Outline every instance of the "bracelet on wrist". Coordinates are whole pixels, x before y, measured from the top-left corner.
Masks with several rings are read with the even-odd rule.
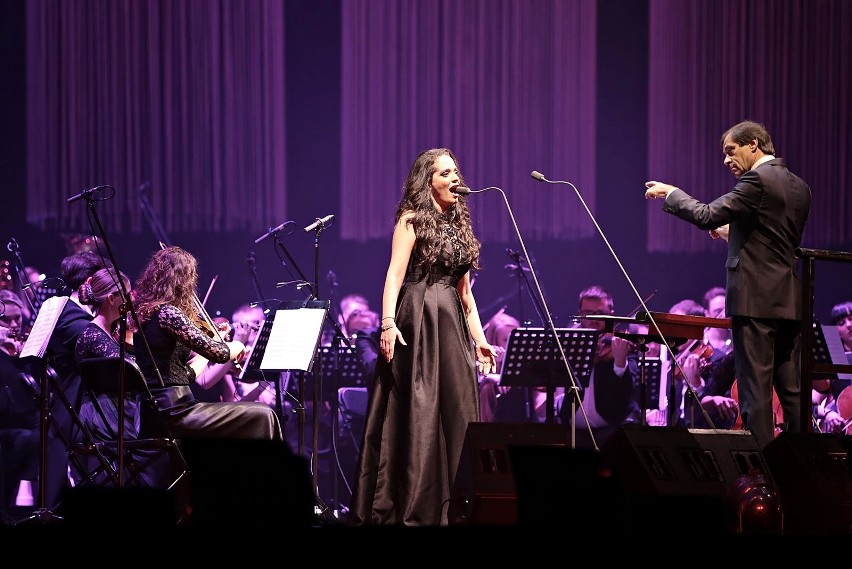
[[[396,328],[395,323],[392,322],[388,324],[382,324],[380,329],[383,332],[392,328]]]
[[[388,317],[384,317],[380,320],[382,321],[390,319],[393,320],[396,318],[393,316],[386,316]]]

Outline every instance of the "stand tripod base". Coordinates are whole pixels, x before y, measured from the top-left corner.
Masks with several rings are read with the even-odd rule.
[[[43,525],[47,525],[64,521],[64,518],[54,513],[50,510],[46,508],[37,508],[31,515],[13,524],[16,526]]]

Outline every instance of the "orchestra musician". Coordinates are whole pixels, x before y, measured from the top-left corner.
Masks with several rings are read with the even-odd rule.
[[[648,410],[646,414],[647,424],[657,426],[670,424],[698,428],[710,428],[701,408],[707,413],[716,428],[732,428],[739,411],[738,402],[731,395],[730,390],[734,379],[732,371],[733,357],[722,353],[722,358],[714,357],[717,351],[702,340],[687,341],[676,348],[675,361],[680,365],[674,365],[667,349],[663,347],[661,351],[662,366],[659,409]],[[671,306],[669,314],[704,317],[706,313],[702,305],[691,299],[685,299]],[[669,406],[670,387],[672,379],[675,383],[674,390],[675,396],[674,407]],[[687,388],[687,383],[692,389],[691,393]]]
[[[31,358],[20,359],[19,355],[24,343],[22,334],[24,305],[19,296],[11,290],[1,289],[0,294],[0,512],[10,516],[14,506],[39,504],[39,478],[41,466],[41,419],[39,373]],[[48,507],[56,506],[64,489],[68,461],[64,443],[50,429],[46,436],[45,503]],[[24,494],[19,491],[26,487],[26,497],[30,503],[23,504]]]
[[[146,350],[137,350],[137,361],[158,404],[161,416],[175,437],[202,436],[212,438],[240,438],[283,440],[282,431],[277,415],[268,405],[255,402],[200,402],[192,393],[190,384],[206,365],[206,360],[218,363],[243,360],[246,345],[239,341],[223,341],[211,330],[199,328],[199,310],[203,308],[196,295],[198,278],[197,259],[181,247],[163,247],[153,254],[136,282],[135,291],[135,304],[141,327],[134,335],[134,344],[141,345],[146,340],[151,349],[151,357]],[[192,351],[203,357],[189,365]]]
[[[580,327],[601,330],[593,368],[586,385],[581,386],[581,404],[585,413],[576,408],[575,421],[577,440],[580,445],[587,444],[587,426],[591,426],[596,440],[599,444],[608,438],[624,423],[636,421],[639,415],[639,407],[635,395],[639,377],[639,361],[632,342],[611,333],[603,333],[606,327],[605,321],[586,318],[595,315],[614,315],[614,304],[611,294],[603,286],[593,285],[581,291],[578,301]],[[557,414],[563,423],[571,424],[571,404],[564,393],[556,397]]]
[[[814,380],[812,392],[813,413],[816,429],[822,432],[852,434],[850,423],[852,419],[852,381],[839,378]],[[835,304],[832,308],[829,320],[830,325],[835,326],[848,362],[852,365],[852,302],[845,301]]]

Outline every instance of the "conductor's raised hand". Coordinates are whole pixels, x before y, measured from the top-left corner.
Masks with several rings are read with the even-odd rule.
[[[645,199],[665,199],[669,193],[677,188],[674,186],[657,181],[652,180],[645,183],[646,190],[645,191]]]

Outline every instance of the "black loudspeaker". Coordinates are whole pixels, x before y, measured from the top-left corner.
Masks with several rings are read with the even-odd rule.
[[[450,525],[514,525],[518,523],[518,496],[510,453],[510,447],[546,447],[565,448],[567,444],[567,431],[564,425],[527,423],[469,423],[449,505],[448,518]]]
[[[796,433],[782,432],[765,447],[763,452],[779,490],[784,510],[784,533],[810,535],[849,534],[852,530],[852,465],[850,461],[850,437],[824,433]]]
[[[114,529],[118,527],[137,529],[141,531],[158,530],[167,530],[178,525],[180,517],[180,501],[175,491],[148,487],[114,487],[87,485],[72,487],[67,491],[61,512],[69,526],[81,529]]]
[[[562,446],[520,446],[510,445],[508,449],[517,493],[517,525],[522,526],[534,526],[559,527],[575,538],[581,535],[599,537],[602,528],[606,528],[607,535],[611,538],[625,532],[622,495],[610,467],[599,451]]]
[[[315,502],[309,466],[306,458],[293,454],[284,441],[181,438],[181,447],[190,470],[190,484],[191,526],[239,527],[258,529],[284,527],[307,527],[315,522],[314,510]]]
[[[674,427],[654,427],[626,425],[608,440],[602,451],[613,468],[626,499],[627,516],[633,529],[639,532],[654,531],[663,525],[675,533],[691,534],[695,532],[728,533],[738,527],[737,506],[732,500],[732,492],[740,477],[755,472],[768,476],[769,472],[756,440],[748,431],[703,430]]]

